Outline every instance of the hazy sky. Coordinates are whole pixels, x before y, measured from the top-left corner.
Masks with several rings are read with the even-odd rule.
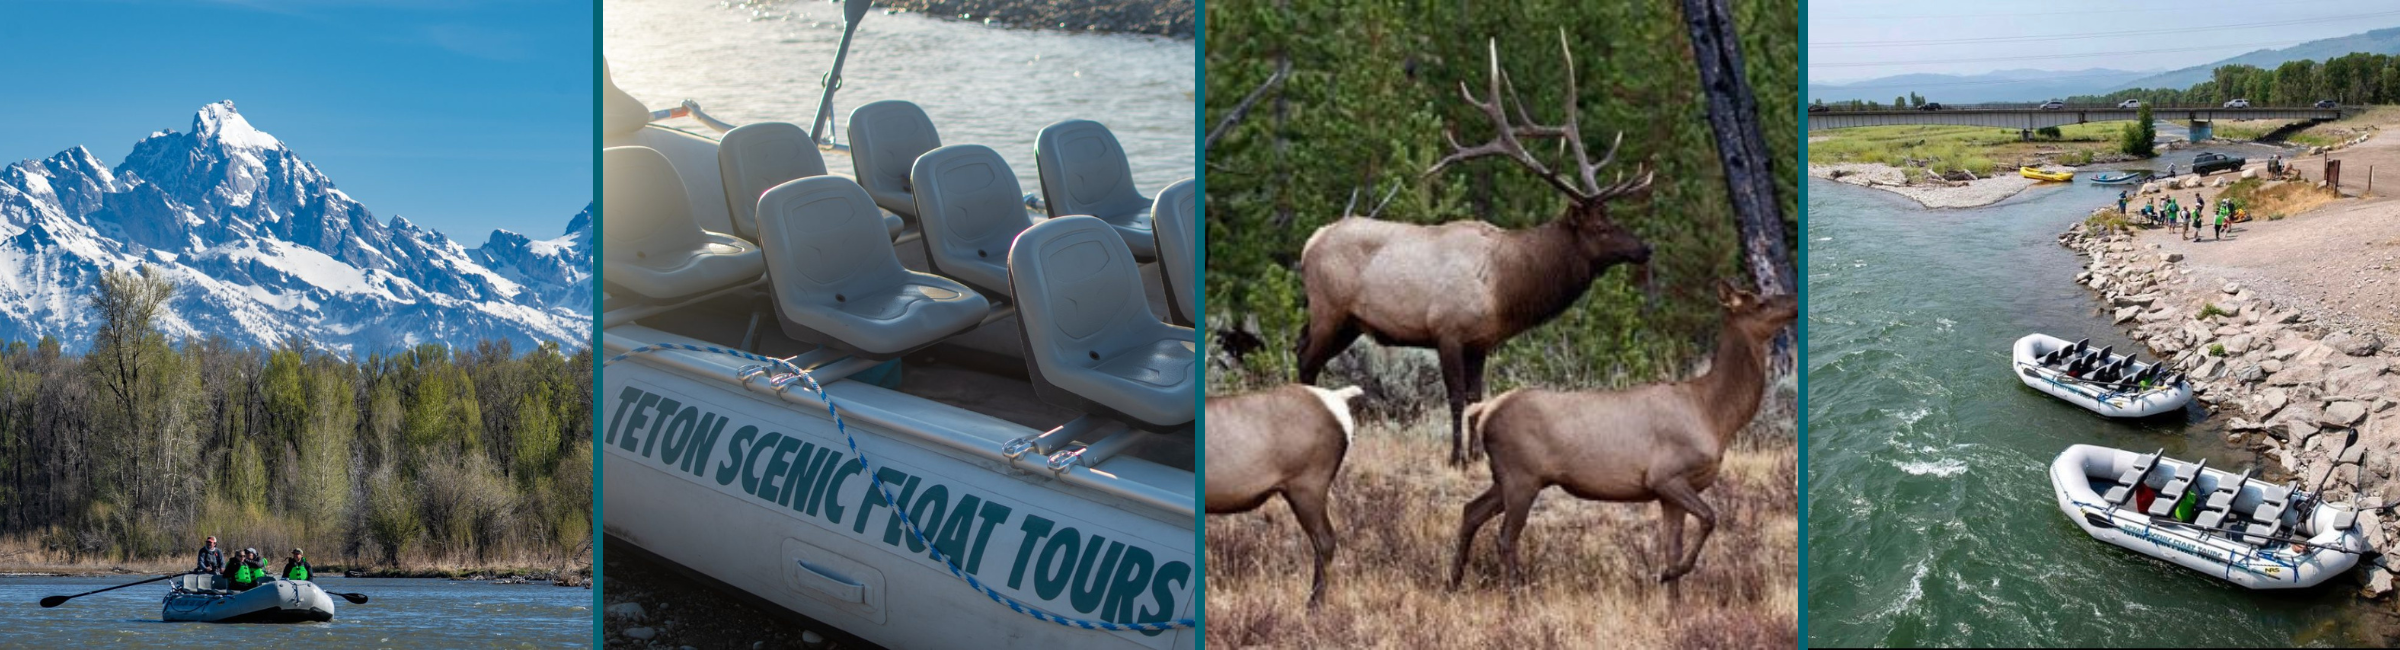
[[[2095,68],[2163,71],[2208,63],[2254,50],[2279,48],[2309,41],[2400,25],[2400,3],[2387,0],[2128,0],[2105,2],[2047,2],[1949,3],[1918,0],[1812,0],[1807,3],[1808,80],[1816,83],[1840,83],[1907,73],[1975,74],[2004,69],[2081,70]]]
[[[280,139],[383,221],[397,214],[476,247],[497,227],[553,238],[592,200],[592,3],[586,0],[239,0],[142,0],[96,1],[0,0],[0,102],[10,113],[0,124],[0,166],[84,145],[110,166],[118,165],[136,141],[157,130],[190,131],[194,114],[205,104],[231,98],[248,122]]]

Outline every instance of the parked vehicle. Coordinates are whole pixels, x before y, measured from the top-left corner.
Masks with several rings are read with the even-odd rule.
[[[2223,105],[2224,108],[2251,108],[2250,100],[2238,98],[2225,102]]]
[[[1807,113],[1819,113],[1827,111],[1827,106],[1822,104],[1812,104],[1807,107]]]
[[[2320,100],[2314,104],[2314,108],[2321,109],[2331,109],[2338,108],[2339,104],[2335,100],[2327,99]]]
[[[1924,111],[1933,111],[1944,110],[1945,107],[1939,103],[1927,103],[1916,108],[1917,110]]]
[[[2193,164],[2193,173],[2197,175],[2205,175],[2221,171],[2231,171],[2238,170],[2246,164],[2246,158],[2230,156],[2218,153],[2211,152],[2199,154],[2195,158]]]
[[[2141,107],[2141,102],[2137,99],[2125,99],[2117,105],[2117,108],[2122,109],[2137,109]]]
[[[2063,102],[2056,100],[2051,100],[2040,105],[2040,110],[2061,110],[2066,106]]]

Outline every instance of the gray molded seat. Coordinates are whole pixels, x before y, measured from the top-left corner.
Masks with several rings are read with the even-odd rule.
[[[1179,324],[1190,326],[1198,321],[1195,304],[1200,289],[1195,261],[1198,221],[1196,201],[1196,182],[1188,178],[1170,185],[1159,193],[1151,212],[1161,277],[1168,296],[1167,304],[1171,316]]]
[[[916,158],[911,174],[927,258],[935,271],[963,282],[988,295],[1012,296],[1007,263],[1009,250],[1019,234],[1034,224],[1023,203],[1021,188],[1014,173],[1000,155],[988,147],[972,144],[945,146]]]
[[[990,304],[972,290],[948,278],[905,270],[894,252],[872,199],[855,182],[842,177],[822,176],[793,180],[769,190],[760,200],[759,218],[777,310],[786,333],[794,338],[835,347],[868,358],[893,358],[978,326]]]
[[[1087,120],[1067,120],[1045,127],[1037,137],[1036,159],[1045,206],[1050,217],[1077,215],[1094,216],[1115,228],[1138,261],[1150,261],[1156,254],[1149,213],[1154,201],[1141,195],[1134,183],[1126,155],[1115,136],[1102,124]]]
[[[1193,421],[1196,390],[1194,329],[1172,326],[1157,319],[1150,310],[1138,267],[1113,226],[1092,217],[1072,216],[1047,220],[1021,233],[1009,255],[1010,279],[1018,305],[1031,383],[1043,401],[1151,427],[1179,427]]]
[[[2183,497],[2201,470],[2205,468],[2206,459],[2194,465],[2177,465],[2173,467],[2174,472],[2146,512],[2150,517],[2165,517],[2170,515],[2177,504]]]
[[[801,128],[789,123],[767,122],[740,126],[725,134],[718,147],[718,159],[725,197],[737,236],[756,242],[759,236],[755,213],[758,200],[767,190],[793,179],[827,175],[828,171],[819,151]],[[896,237],[906,226],[900,218],[887,215],[884,222],[890,235]]]
[[[914,222],[917,218],[917,207],[911,195],[910,175],[916,158],[941,146],[939,135],[930,119],[921,108],[910,102],[898,100],[883,100],[859,106],[851,113],[847,129],[856,178],[877,205]]]
[[[2230,514],[2233,502],[2238,496],[2240,489],[2256,469],[2249,469],[2231,481],[2221,482],[2217,485],[2205,502],[2203,511],[2196,519],[2194,523],[2203,528],[2221,528],[2226,516]]]
[[[682,180],[667,159],[657,151],[644,147],[617,147],[604,149],[604,214],[605,252],[603,267],[605,282],[652,301],[673,301],[756,280],[765,270],[765,260],[757,246],[733,235],[702,230],[694,220]]]
[[[2163,447],[2159,452],[2144,456],[2138,459],[2132,467],[2120,475],[2114,486],[2109,489],[2103,498],[2111,505],[2122,505],[2130,498],[2135,487],[2143,481],[2163,453]]]

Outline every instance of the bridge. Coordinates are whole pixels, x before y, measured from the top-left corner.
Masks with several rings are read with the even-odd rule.
[[[1888,125],[1959,125],[2017,129],[2029,133],[2034,129],[2092,122],[2137,120],[2139,110],[2108,107],[2071,107],[2054,110],[2027,108],[1946,107],[1940,110],[1848,110],[1832,109],[1806,114],[1807,131]],[[2205,107],[2151,107],[2154,120],[2186,122],[2198,131],[2218,120],[2329,120],[2341,117],[2341,108],[2275,107],[2238,108]]]

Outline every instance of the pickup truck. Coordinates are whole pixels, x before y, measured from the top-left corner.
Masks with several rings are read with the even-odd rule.
[[[2194,175],[2205,175],[2221,171],[2232,171],[2241,169],[2246,163],[2246,159],[2217,153],[2202,153],[2195,157],[2192,167]]]

